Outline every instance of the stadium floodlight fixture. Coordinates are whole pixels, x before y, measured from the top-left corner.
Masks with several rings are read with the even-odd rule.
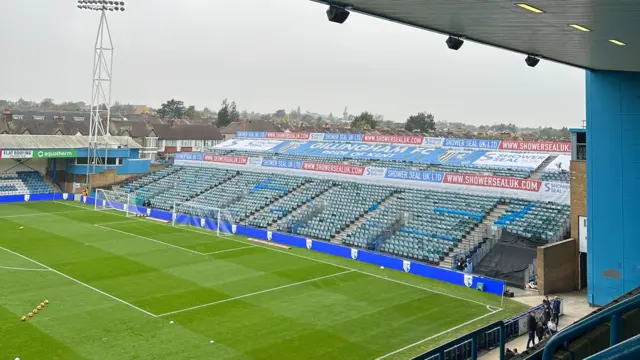
[[[83,10],[100,11],[125,11],[125,1],[101,0],[78,0],[78,8]]]
[[[105,0],[77,0],[78,9],[100,12],[100,19],[94,47],[94,52],[91,103],[88,143],[87,169],[87,183],[91,186],[91,175],[97,173],[97,167],[107,165],[108,154],[107,154],[110,142],[109,137],[111,102],[111,87],[113,64],[113,53],[114,49],[107,17],[108,12],[125,11],[125,1]]]

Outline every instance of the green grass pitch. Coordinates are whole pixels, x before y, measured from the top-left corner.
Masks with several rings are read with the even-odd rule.
[[[499,297],[465,288],[303,249],[282,249],[254,243],[240,237],[217,237],[214,232],[194,228],[176,227],[143,218],[128,218],[118,211],[94,211],[90,207],[70,202],[41,202],[0,205],[0,360],[18,357],[22,360],[83,359],[115,360],[136,359],[407,359],[478,327],[523,311],[523,306],[506,299],[501,311]],[[51,303],[25,322],[19,320],[46,299]]]

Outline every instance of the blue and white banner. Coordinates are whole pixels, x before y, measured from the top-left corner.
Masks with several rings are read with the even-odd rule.
[[[416,171],[418,170],[392,169],[386,169],[384,178],[391,179],[408,180],[415,181],[428,182],[441,183],[444,178],[444,172]]]
[[[277,140],[265,140],[231,139],[214,146],[215,149],[226,150],[250,151],[261,152],[265,152],[273,149],[279,145],[283,143],[283,141]]]
[[[259,139],[263,139],[266,138],[266,132],[261,132],[243,131],[240,131],[236,132],[236,137],[239,138]]]
[[[499,140],[472,139],[453,138],[445,138],[443,144],[444,147],[454,148],[475,149],[498,149],[500,145],[501,141]]]
[[[358,143],[322,142],[289,142],[291,143],[281,145],[277,150],[283,154],[332,157],[359,159],[398,160],[426,163],[439,163],[438,157],[446,152],[443,150],[434,150],[421,147],[401,145]]]
[[[174,160],[179,161],[203,161],[205,155],[201,152],[182,152],[180,153],[176,153],[175,156]]]
[[[549,154],[533,153],[528,153],[520,152],[522,153],[508,152],[487,152],[478,159],[473,162],[474,165],[488,167],[507,167],[511,168],[513,167],[531,169],[537,169],[549,156]]]

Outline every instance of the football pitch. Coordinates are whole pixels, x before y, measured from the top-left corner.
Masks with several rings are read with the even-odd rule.
[[[498,296],[304,249],[282,249],[253,242],[241,237],[218,237],[214,232],[191,227],[177,227],[144,218],[126,217],[119,211],[98,211],[76,202],[38,202],[0,205],[0,360],[18,358],[22,360],[79,359],[364,359],[407,359],[479,327],[524,311],[524,306],[506,299],[502,308]],[[50,303],[27,321],[19,320],[46,299]]]

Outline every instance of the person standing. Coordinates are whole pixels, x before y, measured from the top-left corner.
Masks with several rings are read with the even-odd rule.
[[[557,327],[559,320],[560,307],[561,303],[560,300],[557,296],[553,301],[552,306],[552,311],[553,309],[552,316],[553,321],[556,325]]]
[[[538,343],[540,343],[542,341],[545,334],[545,328],[543,323],[541,322],[543,321],[538,321],[537,323],[536,330],[536,334],[538,339]]]
[[[537,326],[537,322],[535,318],[535,314],[534,312],[530,312],[527,319],[527,326],[528,334],[527,349],[528,349],[532,346],[529,346],[530,342],[534,347],[535,345],[535,339]]]

